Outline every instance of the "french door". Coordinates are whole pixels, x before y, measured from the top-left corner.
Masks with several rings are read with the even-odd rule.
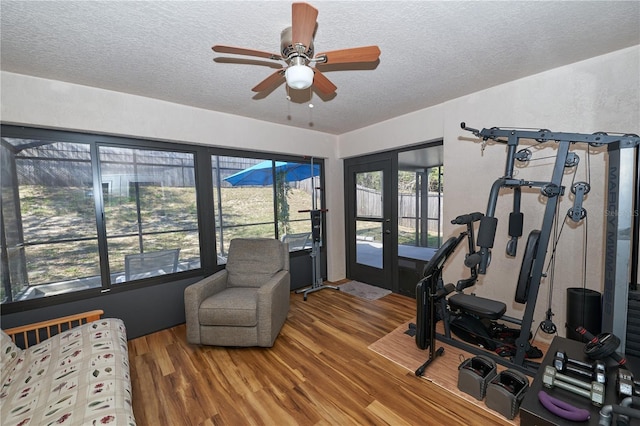
[[[375,159],[367,159],[366,163],[361,161],[345,161],[345,175],[347,195],[346,200],[347,276],[351,279],[378,286],[390,290],[394,289],[395,266],[393,260],[397,225],[397,221],[393,216],[393,206],[397,205],[393,200],[393,191],[392,158],[388,156]]]

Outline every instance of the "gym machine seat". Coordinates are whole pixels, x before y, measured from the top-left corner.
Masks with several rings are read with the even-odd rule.
[[[500,319],[506,311],[506,305],[505,303],[472,295],[462,293],[458,293],[448,298],[449,305],[452,309],[465,312],[479,317],[494,320]]]
[[[463,293],[458,293],[448,298],[448,305],[454,310],[468,313],[481,318],[486,318],[492,320],[500,319],[506,311],[506,304],[502,302]],[[532,230],[528,237],[525,252],[522,261],[516,292],[515,300],[520,303],[527,303],[528,291],[531,279],[531,273],[536,255],[540,233],[538,230]]]

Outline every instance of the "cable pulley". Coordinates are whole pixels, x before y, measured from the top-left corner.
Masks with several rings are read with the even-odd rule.
[[[532,154],[531,150],[525,148],[520,150],[515,154],[514,158],[518,161],[523,162],[527,162],[531,160]]]
[[[584,195],[588,194],[590,191],[590,184],[586,182],[577,182],[573,184],[571,188],[571,192],[575,195],[579,192],[580,192]]]
[[[578,222],[583,219],[586,218],[587,214],[587,210],[581,207],[579,208],[575,208],[570,208],[567,213],[568,217],[575,222]]]
[[[567,157],[565,161],[565,167],[568,168],[574,167],[578,165],[580,161],[580,159],[578,155],[572,152],[567,154]]]
[[[596,138],[596,141],[590,142],[589,143],[590,146],[593,147],[597,148],[603,146],[604,144],[603,142],[599,142],[599,138]],[[596,132],[592,134],[597,136],[601,135],[603,136],[607,136],[609,135],[605,132]]]
[[[544,196],[552,198],[562,194],[562,192],[563,192],[561,187],[553,183],[549,183],[541,188],[541,192]]]
[[[557,332],[557,328],[555,324],[549,319],[550,320],[544,319],[540,324],[540,329],[547,334],[556,334]]]
[[[589,193],[590,189],[590,184],[586,182],[575,182],[571,187],[571,193],[575,195],[574,203],[573,207],[568,210],[567,215],[569,218],[575,222],[578,222],[583,219],[587,216],[587,212],[582,206],[585,196]]]
[[[548,129],[540,129],[539,132],[541,133],[540,138],[537,138],[536,141],[540,143],[546,142],[549,139],[546,139],[546,134],[552,132]]]

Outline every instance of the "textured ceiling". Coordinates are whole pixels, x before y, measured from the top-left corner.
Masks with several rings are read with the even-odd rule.
[[[315,42],[316,52],[376,44],[381,50],[380,63],[355,69],[332,69],[324,73],[338,88],[334,97],[323,97],[309,90],[291,93],[292,101],[288,101],[284,83],[267,95],[254,93],[250,89],[274,71],[264,59],[215,54],[210,47],[216,43],[279,53],[280,32],[291,23],[291,3],[278,1],[80,1],[1,1],[1,70],[86,85],[335,134],[341,134],[499,84],[640,43],[640,2],[604,1],[502,1],[448,2],[434,1],[311,1],[319,11]]]

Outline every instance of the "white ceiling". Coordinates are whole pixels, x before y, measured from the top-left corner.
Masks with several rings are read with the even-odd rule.
[[[382,52],[378,64],[358,70],[338,69],[324,73],[338,88],[335,96],[323,99],[315,92],[292,93],[293,101],[289,103],[284,83],[266,96],[249,90],[274,71],[264,59],[215,54],[210,46],[222,44],[279,53],[281,31],[291,24],[291,2],[275,1],[15,1],[1,0],[1,70],[86,85],[335,134],[341,134],[499,84],[640,43],[640,1],[468,1],[310,1],[319,11],[315,43],[315,52],[378,44]],[[260,65],[249,65],[238,60],[249,60]],[[236,63],[226,63],[224,58],[233,58]]]

